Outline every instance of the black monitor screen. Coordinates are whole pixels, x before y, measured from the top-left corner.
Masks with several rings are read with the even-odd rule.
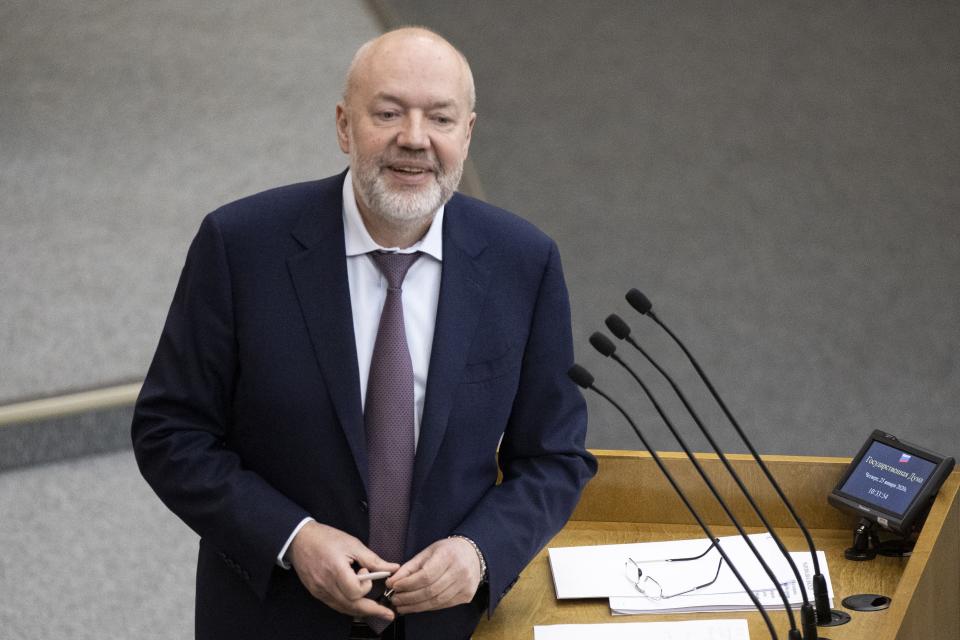
[[[874,441],[840,490],[856,499],[897,516],[904,514],[936,467],[935,463],[913,454],[902,451],[878,441]]]

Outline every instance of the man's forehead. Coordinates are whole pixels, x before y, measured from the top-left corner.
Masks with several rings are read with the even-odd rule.
[[[459,101],[451,97],[428,97],[417,106],[432,109],[437,109],[456,108],[462,106]],[[401,92],[393,92],[381,90],[374,93],[372,97],[377,101],[390,102],[405,105],[410,101],[410,97]]]
[[[400,42],[393,45],[385,45],[382,49],[376,48],[369,54],[369,59],[372,66],[381,67],[412,67],[442,70],[450,74],[460,76],[463,72],[463,63],[455,51],[447,45],[430,41],[418,40]]]
[[[364,95],[371,100],[391,101],[400,104],[434,108],[454,107],[467,108],[469,101],[469,90],[466,78],[454,69],[432,68],[423,66],[399,64],[399,61],[394,60],[384,65],[372,65],[356,78],[359,97]]]
[[[389,97],[408,100],[415,96],[419,102],[428,101],[432,103],[448,102],[455,103],[462,101],[467,108],[472,108],[472,77],[466,60],[453,46],[435,34],[414,29],[390,33],[370,43],[359,51],[348,82],[357,90],[368,98]]]

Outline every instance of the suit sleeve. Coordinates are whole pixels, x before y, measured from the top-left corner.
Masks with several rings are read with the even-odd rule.
[[[579,390],[565,375],[573,360],[569,302],[557,248],[552,242],[536,299],[529,335],[524,354],[518,390],[499,451],[498,461],[502,472],[502,482],[491,489],[455,532],[474,540],[480,548],[488,565],[489,610],[491,614],[527,564],[565,524],[576,505],[583,487],[596,471],[596,459],[584,449],[587,420],[586,404]]]
[[[204,220],[190,248],[156,352],[135,407],[132,428],[134,450],[141,473],[164,503],[201,537],[215,546],[225,562],[263,598],[278,554],[293,529],[308,513],[270,486],[262,477],[244,468],[240,457],[226,445],[231,424],[232,396],[238,364],[229,263],[222,234],[212,213]]]

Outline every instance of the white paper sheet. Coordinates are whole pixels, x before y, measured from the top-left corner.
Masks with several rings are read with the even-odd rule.
[[[749,640],[749,632],[746,620],[736,619],[734,620],[707,620],[666,622],[560,625],[534,626],[534,640],[636,640],[640,637],[644,640]]]
[[[630,544],[551,548],[548,553],[557,599],[612,597],[636,597],[638,593],[635,586],[627,577],[626,564],[630,558],[639,561],[657,560],[695,556],[705,551],[711,543],[705,538],[698,539]],[[719,558],[718,550],[712,549],[704,558],[695,561],[670,563],[664,562],[641,563],[646,574],[655,577],[666,593],[673,593],[702,583],[714,576]],[[722,548],[754,591],[770,590],[776,592],[766,573],[741,536],[728,536],[719,538]],[[750,539],[783,586],[795,582],[795,577],[769,534],[753,534]],[[699,594],[744,593],[742,586],[727,565],[723,563],[716,581],[709,587],[699,590]]]

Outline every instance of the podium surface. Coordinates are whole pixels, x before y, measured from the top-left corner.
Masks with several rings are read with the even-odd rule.
[[[762,456],[811,533],[817,548],[826,554],[834,595],[834,608],[846,611],[853,619],[843,626],[819,628],[819,636],[833,640],[908,640],[935,638],[960,640],[960,471],[954,471],[946,480],[934,502],[910,558],[878,557],[868,562],[846,561],[843,551],[851,545],[856,519],[829,506],[826,499],[851,460],[847,458],[784,456]],[[593,450],[599,461],[599,472],[587,487],[570,521],[547,546],[552,547],[629,543],[696,538],[704,535],[647,452]],[[753,640],[771,637],[759,613],[750,611],[686,614],[612,616],[606,599],[557,601],[545,548],[528,566],[490,619],[483,620],[473,637],[477,640],[531,640],[534,625],[638,622],[698,619],[747,618]],[[744,454],[726,455],[789,551],[807,551],[807,545],[799,529],[752,458]],[[736,531],[683,453],[660,453],[662,459],[716,536],[736,535]],[[700,462],[748,533],[766,531],[714,454],[696,454]],[[890,608],[875,613],[843,610],[842,599],[861,592],[891,596]],[[786,638],[790,625],[785,611],[769,611],[779,638]]]

